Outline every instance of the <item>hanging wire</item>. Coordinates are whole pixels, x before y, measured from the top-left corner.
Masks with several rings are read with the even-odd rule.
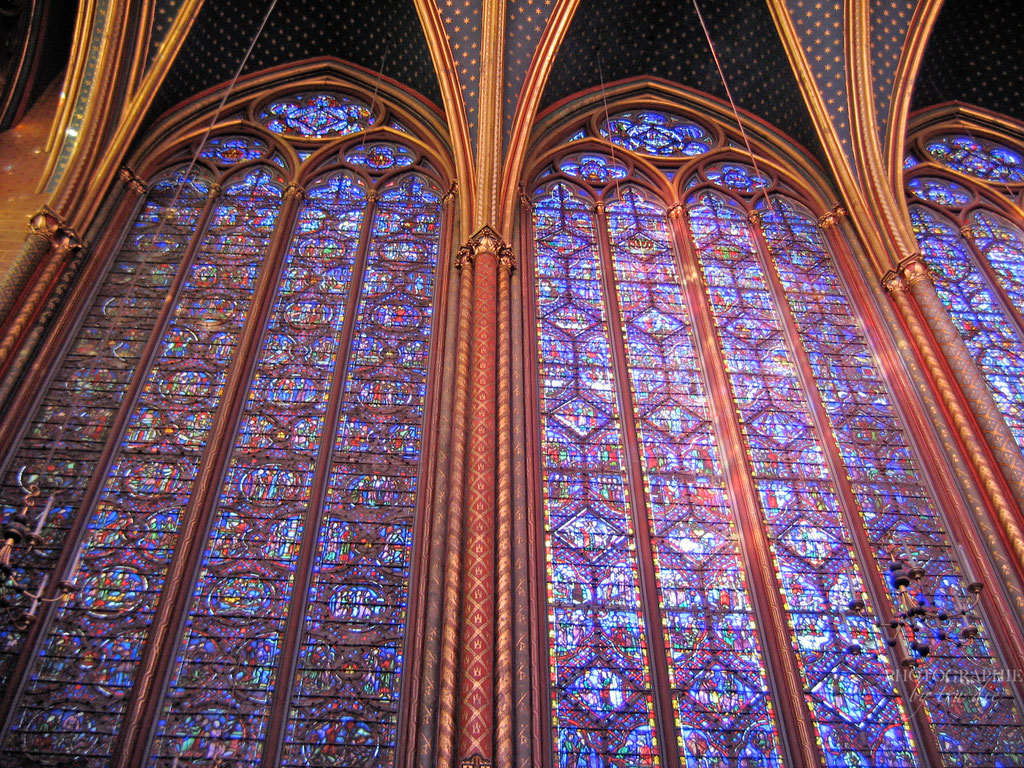
[[[16,628],[26,629],[37,619],[36,611],[39,604],[59,600],[76,589],[72,579],[80,561],[77,556],[60,583],[60,592],[57,597],[46,599],[42,596],[51,576],[44,574],[36,592],[14,577],[15,566],[12,562],[20,545],[25,545],[24,555],[30,552],[43,541],[42,530],[48,520],[57,496],[63,491],[59,488],[51,491],[44,508],[35,519],[33,527],[29,530],[31,511],[40,495],[45,473],[51,470],[58,447],[63,441],[73,416],[85,395],[83,388],[78,388],[64,410],[63,418],[39,467],[39,477],[24,478],[25,466],[16,472],[17,484],[23,491],[22,508],[5,520],[0,548],[0,587],[11,587],[17,593],[32,600],[27,611],[18,610],[9,602],[5,607]],[[158,219],[157,227],[149,238],[150,246],[133,269],[131,278],[122,291],[122,297],[132,298],[141,275],[156,250],[168,224],[175,218],[175,207],[197,163],[203,148],[217,122],[278,1],[270,0],[267,9],[234,74],[193,153],[171,199]],[[119,357],[115,346],[111,347],[113,331],[119,326],[120,310],[109,321],[97,349],[104,350],[110,348],[114,357]],[[144,237],[140,242],[140,251],[145,249]]]
[[[615,168],[618,164],[615,155],[615,144],[610,139],[612,131],[610,121],[607,98],[602,66],[600,50],[595,48],[598,69],[605,122],[609,134],[608,141],[612,163],[612,168],[611,173],[614,180],[615,188],[615,196],[616,200],[621,200],[619,181],[619,177],[615,174]]]
[[[710,51],[735,119],[743,142],[755,173],[758,177],[762,177],[757,161],[741,119],[734,99],[718,56],[710,33],[700,9],[697,0],[691,0],[709,47]],[[762,189],[768,213],[772,211],[772,204],[765,185]]]
[[[376,106],[377,98],[391,43],[391,34],[389,33],[385,43],[384,50],[376,78],[370,106],[372,111]],[[370,126],[368,125],[364,130],[360,149],[360,153],[365,152],[366,141]]]

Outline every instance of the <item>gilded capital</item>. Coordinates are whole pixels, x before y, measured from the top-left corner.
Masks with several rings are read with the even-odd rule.
[[[685,211],[685,207],[682,202],[677,202],[669,207],[667,210],[667,214],[670,219],[674,219],[682,217]]]
[[[881,282],[887,292],[892,295],[906,291],[907,285],[903,277],[894,270],[889,270],[883,277]]]
[[[133,192],[140,196],[145,194],[147,186],[143,180],[138,176],[134,170],[127,166],[123,166],[120,170],[118,175],[120,180]]]
[[[29,222],[29,227],[32,234],[44,238],[48,240],[54,237],[64,220],[48,208],[43,208],[32,216]]]
[[[899,269],[908,287],[912,288],[919,283],[931,280],[931,273],[929,268],[922,256],[918,253],[900,262]]]
[[[825,229],[833,227],[837,225],[840,219],[846,215],[846,210],[841,204],[837,203],[829,211],[818,218],[818,223],[821,228]]]
[[[284,189],[281,194],[282,198],[288,200],[286,199],[296,198],[301,199],[305,197],[305,189],[296,182],[290,182]]]
[[[459,192],[458,179],[453,180],[447,193],[444,194],[441,199],[442,205],[449,205],[453,203]]]

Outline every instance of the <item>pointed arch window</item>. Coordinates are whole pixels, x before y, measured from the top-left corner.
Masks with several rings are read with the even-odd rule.
[[[1024,317],[1019,310],[1024,293],[1024,239],[1018,209],[1013,203],[1024,191],[1024,162],[1020,153],[1006,144],[959,133],[917,138],[912,149],[924,159],[907,172],[906,181],[911,222],[922,253],[932,272],[936,291],[983,377],[1019,448],[1024,449]]]
[[[57,578],[77,585],[72,597],[45,605],[34,633],[4,627],[4,677],[24,680],[10,710],[1,754],[6,762],[106,766],[114,758],[161,766],[197,764],[287,766],[384,765],[393,763],[414,525],[442,229],[441,190],[447,186],[418,139],[382,106],[351,94],[318,90],[248,104],[246,118],[215,127],[192,168],[180,161],[159,172],[119,252],[114,256],[64,360],[3,475],[3,501],[10,510],[29,498],[48,505],[41,543],[18,567],[18,577],[35,588]]]
[[[874,622],[892,615],[899,596],[890,576],[892,562],[922,566],[921,598],[952,610],[967,597],[965,572],[900,414],[895,410],[829,241],[793,186],[730,155],[725,132],[675,115],[633,111],[591,121],[565,129],[566,149],[550,149],[531,186],[534,296],[537,310],[540,451],[539,477],[544,507],[553,734],[556,765],[567,766],[800,764],[793,744],[803,726],[817,742],[812,749],[828,765],[919,765],[932,754],[955,763],[997,753],[1012,761],[1024,736],[1016,690],[991,675],[999,666],[992,625],[980,614],[978,642],[963,643],[954,633],[909,639],[928,646],[930,679],[912,680],[899,670],[909,648],[890,644]],[[961,716],[972,695],[963,689],[953,698],[944,681],[966,669],[971,679],[988,679],[969,724]]]

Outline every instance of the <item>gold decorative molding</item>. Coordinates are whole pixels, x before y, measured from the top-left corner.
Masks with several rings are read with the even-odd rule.
[[[302,186],[293,181],[288,183],[288,184],[281,193],[281,197],[286,200],[292,198],[305,199],[306,192]],[[371,191],[368,196],[370,200],[375,199],[375,192]]]
[[[682,202],[677,202],[667,208],[667,216],[671,219],[673,219],[682,217],[685,211],[685,207]]]
[[[451,184],[449,190],[441,198],[442,205],[448,205],[452,204],[458,195],[459,189],[458,179],[454,179]]]
[[[898,266],[899,271],[905,282],[908,287],[912,288],[919,283],[932,280],[931,271],[921,254],[917,253],[901,261]]]
[[[133,169],[126,165],[119,170],[118,178],[132,191],[138,195],[144,195],[147,189],[147,185],[137,174]]]
[[[836,203],[830,210],[818,218],[818,223],[821,228],[826,229],[837,226],[840,219],[847,215],[845,208],[840,203]]]

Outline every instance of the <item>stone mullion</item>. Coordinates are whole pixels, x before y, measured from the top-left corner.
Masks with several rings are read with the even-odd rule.
[[[1019,511],[1024,509],[1024,457],[990,392],[988,385],[938,296],[927,266],[922,258],[916,256],[900,264],[900,271],[918,309],[943,353],[986,442],[1016,501]]]
[[[957,396],[956,383],[950,380],[934,339],[928,332],[918,316],[916,303],[911,295],[907,280],[900,274],[889,273],[884,280],[884,285],[895,305],[923,362],[982,488],[992,506],[1011,553],[1018,572],[1024,572],[1024,532],[1018,524],[1019,511],[1012,496],[1005,489],[1002,477],[989,460],[985,445],[976,433],[976,424]]]
[[[147,763],[168,677],[174,664],[193,584],[198,576],[221,486],[231,456],[234,439],[246,400],[250,381],[258,358],[260,343],[271,312],[286,253],[304,193],[293,181],[285,188],[275,230],[265,250],[265,264],[255,286],[246,320],[239,336],[223,389],[222,401],[214,418],[200,459],[189,502],[182,511],[175,552],[167,571],[160,599],[157,604],[125,714],[123,731],[117,735],[111,766],[115,768],[131,768]]]
[[[682,290],[693,321],[694,349],[704,375],[709,411],[714,427],[714,437],[720,453],[726,489],[739,538],[755,620],[762,643],[770,695],[775,705],[780,744],[788,764],[794,766],[824,765],[813,718],[805,694],[799,664],[793,652],[793,643],[780,580],[771,551],[753,471],[721,349],[717,326],[709,305],[699,260],[682,205],[677,203],[669,209],[669,222],[678,252]]]
[[[66,581],[75,575],[68,570],[84,542],[93,507],[100,493],[107,474],[158,348],[160,339],[181,291],[192,261],[195,257],[215,207],[220,187],[214,187],[185,246],[176,274],[148,339],[139,356],[137,365],[126,385],[120,407],[107,432],[106,442],[96,461],[91,477],[77,506],[77,510],[66,534],[52,573],[62,575],[62,580],[50,579],[38,620],[29,628],[19,656],[8,679],[17,682],[17,687],[0,705],[0,742],[8,736],[21,694],[29,681],[31,669],[37,658],[58,608],[56,597],[63,582],[73,589],[75,584]],[[115,248],[111,258],[88,276],[96,278],[96,288],[88,291],[73,310],[78,317],[62,319],[70,332],[79,318],[89,312],[89,303],[104,276],[118,256]],[[46,361],[41,373],[48,376],[59,368],[61,352],[68,340],[50,350],[52,358]],[[136,211],[140,201],[137,197],[123,212],[129,214]],[[145,191],[140,184],[131,188],[141,197]],[[34,411],[35,399],[40,393],[30,393],[34,405],[26,410],[30,414]],[[12,439],[11,457],[15,453]]]

